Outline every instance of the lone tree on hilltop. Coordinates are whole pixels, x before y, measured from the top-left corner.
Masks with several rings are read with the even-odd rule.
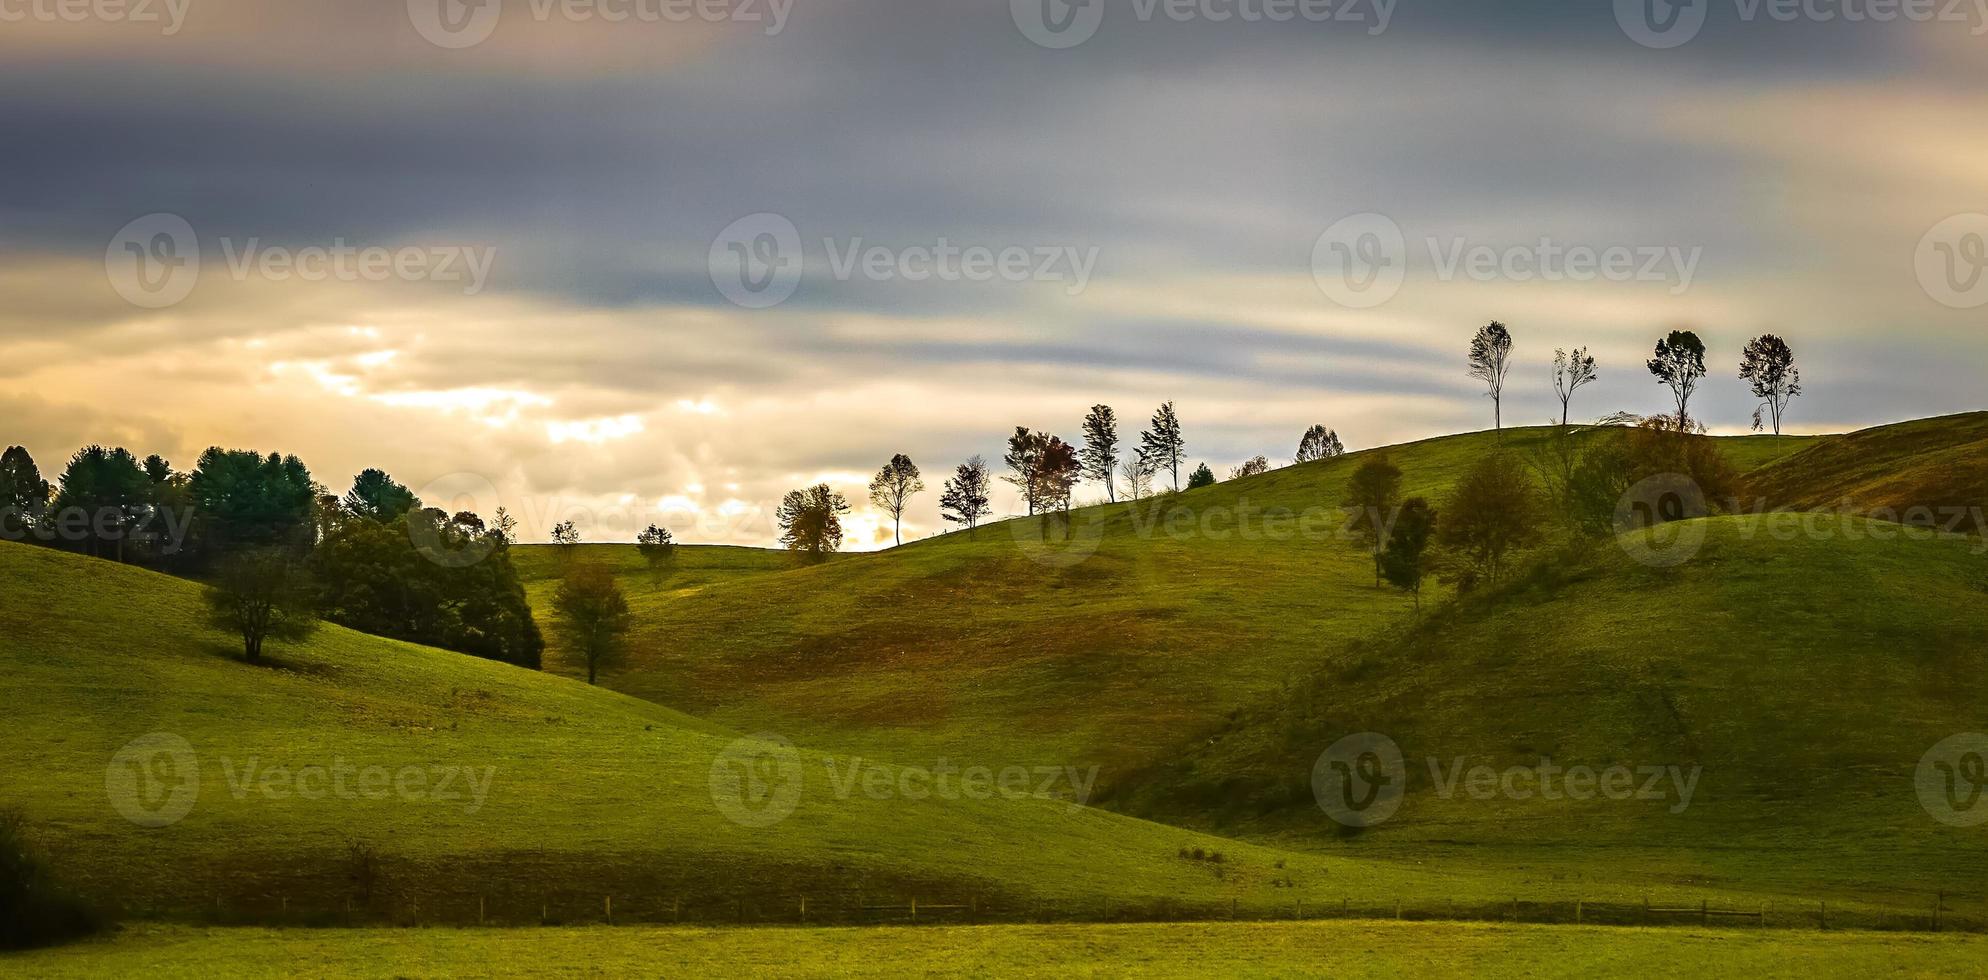
[[[803,552],[816,559],[839,550],[844,536],[839,517],[851,510],[845,498],[825,484],[818,484],[808,489],[789,491],[776,511],[776,519],[782,530],[781,542],[789,550]]]
[[[1164,469],[1171,473],[1173,490],[1181,489],[1179,469],[1183,461],[1185,446],[1182,428],[1171,401],[1163,404],[1152,417],[1149,429],[1141,434],[1141,447],[1156,470]]]
[[[1705,346],[1694,331],[1673,331],[1657,343],[1654,356],[1647,364],[1649,371],[1672,391],[1676,407],[1677,432],[1689,432],[1688,402],[1700,381],[1706,375]]]
[[[204,593],[212,625],[241,636],[245,658],[251,663],[260,662],[265,642],[270,639],[293,642],[307,638],[317,628],[316,595],[306,569],[297,557],[284,548],[258,547],[238,550],[217,563],[214,578]]]
[[[639,534],[636,539],[638,551],[646,562],[652,575],[658,573],[674,556],[674,544],[672,532],[652,524]]]
[[[1103,483],[1108,501],[1115,502],[1115,476],[1118,464],[1118,446],[1120,441],[1114,409],[1107,405],[1099,404],[1093,406],[1082,422],[1081,433],[1083,444],[1080,454],[1083,477]]]
[[[1769,334],[1753,339],[1745,348],[1739,376],[1750,383],[1753,394],[1765,401],[1753,414],[1753,430],[1760,431],[1763,427],[1763,413],[1770,419],[1773,433],[1780,436],[1785,411],[1792,399],[1801,394],[1800,373],[1794,362],[1794,352],[1779,336]]]
[[[1187,485],[1187,489],[1191,490],[1213,485],[1218,482],[1216,476],[1204,461],[1191,473]]]
[[[1497,321],[1492,321],[1477,332],[1472,341],[1467,358],[1470,376],[1486,383],[1488,396],[1494,401],[1494,420],[1496,428],[1502,429],[1502,392],[1509,369],[1513,340],[1505,325]]]
[[[1308,429],[1302,437],[1293,463],[1305,463],[1344,455],[1345,449],[1335,431],[1321,424],[1315,424]]]
[[[626,599],[609,569],[602,565],[586,563],[574,566],[563,579],[554,600],[555,623],[571,647],[586,663],[588,684],[596,684],[598,669],[621,652],[625,635],[633,623]]]
[[[1553,379],[1555,392],[1563,408],[1561,426],[1566,426],[1569,422],[1571,398],[1577,389],[1598,379],[1595,359],[1585,347],[1576,349],[1570,354],[1561,348],[1555,351]]]
[[[581,540],[580,534],[574,522],[569,520],[557,523],[552,530],[551,537],[553,543],[562,546],[562,550],[571,548],[579,544]]]
[[[893,518],[895,543],[901,545],[901,519],[911,497],[925,489],[919,469],[909,457],[901,453],[894,455],[880,470],[869,485],[870,501]]]
[[[1388,583],[1415,596],[1416,610],[1420,611],[1420,595],[1427,570],[1427,548],[1435,531],[1437,514],[1423,497],[1408,499],[1401,507],[1380,558],[1382,573]]]
[[[1375,563],[1375,582],[1377,589],[1382,582],[1381,553],[1387,542],[1394,509],[1398,503],[1401,473],[1384,455],[1377,454],[1368,458],[1351,476],[1344,506],[1350,513],[1350,527],[1363,542],[1372,555]]]
[[[964,525],[972,536],[976,531],[980,519],[992,513],[989,504],[990,477],[983,458],[977,454],[957,467],[955,474],[945,482],[940,496],[941,515],[948,522]]]

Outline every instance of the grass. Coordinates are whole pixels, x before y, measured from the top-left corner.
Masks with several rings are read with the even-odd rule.
[[[1863,513],[1886,508],[1900,520],[1944,526],[1955,517],[1960,529],[1988,530],[1982,511],[1988,504],[1988,412],[1907,422],[1827,439],[1758,470],[1748,483],[1766,506],[1789,509],[1836,509],[1847,505]],[[1914,508],[1931,508],[1934,513],[1922,518],[1911,513]]]
[[[1005,764],[1101,764],[1107,785],[1133,777],[1330,660],[1345,645],[1406,621],[1414,608],[1406,596],[1374,588],[1371,560],[1342,531],[1346,480],[1369,454],[1353,454],[1150,501],[1084,508],[1071,515],[1073,547],[1053,519],[1018,519],[804,568],[773,552],[743,558],[726,549],[682,549],[677,570],[659,579],[648,576],[631,546],[596,548],[582,555],[619,566],[637,618],[630,656],[603,673],[603,684],[740,729],[776,731],[808,745],[932,764],[938,758]],[[1403,471],[1403,493],[1440,499],[1471,462],[1500,447],[1524,454],[1548,431],[1534,428],[1447,437],[1384,450]],[[552,547],[520,548],[534,608],[548,609],[557,567]],[[1807,440],[1749,437],[1726,442],[1743,463],[1758,464],[1803,447]],[[546,668],[575,677],[585,671],[551,635]]]
[[[980,902],[988,916],[1022,916],[1046,899],[1065,914],[1090,915],[1103,899],[1157,910],[1167,903],[1278,909],[1296,899],[1384,903],[1402,895],[1505,896],[1515,884],[1500,876],[1286,852],[1214,838],[1040,797],[936,798],[919,783],[879,796],[835,785],[852,761],[801,750],[794,760],[803,789],[791,817],[762,828],[732,822],[718,806],[711,772],[734,735],[703,719],[566,679],[328,627],[303,646],[275,648],[270,666],[245,665],[227,637],[202,625],[197,587],[178,579],[26,545],[0,543],[0,580],[35,584],[0,592],[0,698],[11,707],[0,751],[31,764],[0,768],[0,806],[20,808],[44,842],[55,870],[87,895],[118,902],[127,915],[260,922],[338,922],[360,920],[511,923],[602,918],[610,896],[620,921],[668,919],[679,900],[686,921],[785,918],[808,895],[820,920],[867,901]],[[171,733],[190,743],[192,765],[147,760],[162,790],[196,785],[198,798],[184,818],[164,827],[140,827],[119,814],[109,787],[120,748],[149,733]],[[440,800],[442,770],[469,768],[489,782],[480,807],[461,780]],[[1183,847],[1224,853],[1222,864],[1180,857]],[[331,768],[348,767],[344,794],[326,792]],[[299,794],[296,774],[316,769],[314,799]],[[369,797],[356,770],[372,767],[383,773]],[[354,842],[376,851],[371,863],[353,856]]]
[[[142,927],[111,940],[12,957],[0,955],[0,968],[49,979],[129,975],[200,980],[269,976],[451,976],[483,974],[499,963],[506,975],[544,977],[616,975],[749,975],[873,977],[906,975],[1180,977],[1334,976],[1387,978],[1450,975],[1527,978],[1638,975],[1786,977],[1981,976],[1988,958],[1988,939],[1979,936],[1691,929],[1579,928],[1530,925],[1368,922],[1140,924],[1136,925],[1044,925],[867,929],[678,929],[390,930],[318,931]]]
[[[1918,799],[1914,771],[1935,742],[1980,727],[1979,706],[1988,702],[1988,561],[1981,538],[1939,536],[1858,518],[1718,517],[1671,528],[1705,535],[1702,552],[1675,568],[1648,567],[1611,545],[1364,645],[1275,707],[1244,715],[1127,794],[1132,812],[1335,853],[1508,867],[1578,883],[1598,870],[1820,898],[1879,897],[1904,908],[1930,908],[1936,891],[1980,914],[1988,838],[1933,820]],[[1545,757],[1561,766],[1672,765],[1702,773],[1687,806],[1674,791],[1663,801],[1476,798],[1437,784],[1455,766],[1534,767]],[[1309,772],[1320,753],[1343,734],[1387,733],[1409,761],[1407,793],[1397,815],[1351,842],[1336,840],[1314,806]]]

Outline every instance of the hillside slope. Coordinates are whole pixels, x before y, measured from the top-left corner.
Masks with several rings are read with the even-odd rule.
[[[1719,517],[1670,529],[1705,536],[1701,552],[1677,568],[1650,567],[1611,544],[1494,594],[1473,598],[1370,643],[1312,677],[1276,706],[1242,715],[1228,729],[1149,772],[1117,802],[1142,815],[1344,854],[1467,860],[1480,867],[1667,869],[1681,881],[1772,883],[1793,893],[1947,892],[1981,902],[1988,837],[1937,819],[1918,794],[1921,761],[1939,742],[1983,727],[1982,706],[1988,703],[1988,556],[1981,538],[1939,536],[1862,518]],[[1394,816],[1354,836],[1323,816],[1315,798],[1314,765],[1341,737],[1367,731],[1387,735],[1406,759],[1406,791]],[[1500,786],[1485,800],[1443,782],[1462,767],[1536,767],[1549,758],[1557,767],[1666,766],[1661,800],[1515,798]],[[1670,767],[1700,774],[1688,800],[1671,784]]]
[[[1284,904],[1297,897],[1438,894],[1431,871],[1268,851],[1038,797],[1039,773],[1014,793],[967,790],[961,774],[950,796],[884,762],[882,794],[868,776],[852,784],[855,761],[803,751],[754,766],[714,765],[735,741],[731,732],[653,704],[541,673],[327,627],[305,645],[272,647],[273,663],[248,666],[231,639],[202,625],[198,587],[178,579],[26,545],[0,542],[0,700],[9,706],[0,737],[0,807],[20,809],[44,839],[60,872],[93,896],[113,897],[132,913],[296,921],[355,914],[406,921],[528,921],[601,917],[609,896],[620,919],[667,918],[680,900],[686,919],[786,916],[799,896],[812,896],[817,921],[874,898],[979,901],[1012,914],[1039,898],[1093,906],[1098,900]],[[1508,884],[1468,872],[1442,887],[1498,895]],[[789,786],[799,787],[786,819],[758,820]],[[1226,852],[1222,866],[1180,857],[1183,846]],[[353,854],[354,842],[375,850],[370,863]]]
[[[1101,764],[1112,783],[1170,754],[1181,741],[1218,730],[1234,712],[1263,701],[1352,642],[1407,619],[1414,608],[1408,597],[1375,588],[1371,561],[1344,531],[1346,482],[1371,453],[1359,453],[1143,502],[1083,508],[1068,519],[1022,518],[813,567],[713,573],[712,562],[734,562],[716,550],[688,549],[680,573],[656,582],[643,573],[631,547],[617,553],[637,619],[629,656],[603,673],[605,685],[745,730],[773,730],[810,745],[860,752],[894,752],[907,761],[944,758],[1000,764]],[[1547,430],[1534,428],[1446,437],[1382,450],[1403,471],[1403,493],[1440,499],[1473,461],[1500,448],[1524,454]],[[1720,441],[1737,468],[1748,469],[1805,445],[1805,439],[1749,437]],[[547,667],[577,677],[583,671],[550,635]],[[555,581],[547,574],[527,587],[536,609],[548,609]],[[535,548],[523,562],[542,571],[553,548]]]
[[[1962,530],[1988,529],[1988,412],[1906,422],[1817,440],[1813,445],[1756,470],[1749,478],[1749,488],[1767,508],[1798,510],[1846,508],[1859,513],[1888,512],[1889,519]]]

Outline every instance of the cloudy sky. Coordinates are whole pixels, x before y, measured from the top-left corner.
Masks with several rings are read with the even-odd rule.
[[[1755,405],[1734,374],[1746,338],[1776,331],[1797,348],[1807,384],[1790,429],[1818,433],[1981,407],[1988,350],[1988,0],[1623,3],[1210,0],[598,0],[0,0],[0,443],[25,443],[47,470],[90,441],[190,462],[209,444],[297,453],[338,490],[361,468],[380,465],[433,501],[512,510],[532,540],[569,517],[593,540],[624,539],[654,520],[691,542],[771,543],[770,509],[785,490],[825,479],[856,501],[854,547],[889,540],[862,487],[892,452],[910,453],[933,487],[907,515],[907,538],[938,531],[937,484],[971,453],[998,460],[1005,434],[1020,424],[1073,436],[1088,405],[1110,403],[1133,431],[1165,399],[1178,405],[1192,456],[1222,471],[1257,453],[1285,462],[1307,425],[1324,422],[1355,449],[1489,426],[1492,408],[1461,362],[1471,332],[1497,318],[1518,338],[1506,422],[1558,416],[1547,375],[1555,347],[1591,346],[1602,380],[1579,394],[1576,416],[1665,409],[1669,396],[1641,366],[1661,331],[1690,325],[1708,340],[1713,371],[1695,412],[1721,431],[1744,431]]]

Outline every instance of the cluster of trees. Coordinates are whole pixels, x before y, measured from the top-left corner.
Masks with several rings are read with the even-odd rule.
[[[536,668],[544,644],[508,554],[517,523],[500,508],[489,525],[476,514],[424,507],[414,493],[377,468],[361,472],[344,495],[331,494],[296,455],[210,448],[184,473],[156,454],[140,460],[126,449],[92,445],[75,452],[55,482],[46,479],[24,446],[0,452],[0,535],[196,578],[209,584],[209,607],[215,624],[241,636],[245,657],[260,660],[266,640],[301,639],[320,617],[352,628]]]
[[[1547,542],[1605,537],[1619,532],[1623,501],[1636,486],[1654,478],[1676,475],[1698,489],[1697,511],[1646,515],[1653,522],[1706,515],[1716,501],[1736,498],[1739,478],[1715,443],[1670,414],[1645,418],[1616,415],[1593,427],[1562,426],[1551,431],[1523,458],[1510,451],[1491,453],[1471,466],[1439,509],[1424,497],[1400,498],[1401,472],[1380,453],[1368,459],[1350,477],[1345,505],[1353,519],[1352,526],[1373,558],[1376,585],[1391,584],[1419,598],[1424,581],[1432,574],[1464,591],[1501,581],[1525,552]]]
[[[1762,402],[1753,414],[1753,430],[1770,429],[1779,436],[1788,406],[1802,391],[1793,351],[1783,339],[1770,333],[1752,339],[1744,348],[1738,376]],[[1677,426],[1682,431],[1694,427],[1688,412],[1689,401],[1707,374],[1706,347],[1694,331],[1672,331],[1657,342],[1653,357],[1645,364],[1649,372],[1672,392]],[[1493,320],[1474,334],[1466,358],[1469,376],[1484,382],[1494,406],[1494,426],[1502,429],[1502,398],[1512,362],[1513,338],[1506,325]],[[1570,352],[1556,348],[1552,376],[1553,389],[1562,408],[1561,425],[1568,425],[1571,401],[1576,390],[1598,379],[1595,359],[1585,347]]]
[[[1108,502],[1141,499],[1153,493],[1153,481],[1164,473],[1176,492],[1182,488],[1180,471],[1187,458],[1182,425],[1171,401],[1159,406],[1127,455],[1123,453],[1116,412],[1110,405],[1094,404],[1081,422],[1082,444],[1074,445],[1053,434],[1019,425],[1009,438],[1003,460],[1008,472],[999,479],[1016,487],[1029,515],[1069,510],[1076,488],[1087,479],[1101,485]],[[789,492],[776,512],[784,546],[816,557],[839,550],[842,537],[840,516],[849,512],[848,501],[825,484]],[[960,464],[943,484],[939,501],[942,519],[971,533],[992,513],[990,502],[992,478],[984,457],[977,455]],[[870,503],[892,519],[896,543],[902,544],[902,517],[912,498],[926,489],[920,469],[906,454],[894,454],[869,483]],[[1335,430],[1314,424],[1301,436],[1294,463],[1306,463],[1342,455],[1347,451]],[[1257,475],[1272,469],[1268,458],[1259,454],[1231,471],[1231,479]],[[1203,462],[1188,475],[1186,490],[1217,483],[1214,472]]]

